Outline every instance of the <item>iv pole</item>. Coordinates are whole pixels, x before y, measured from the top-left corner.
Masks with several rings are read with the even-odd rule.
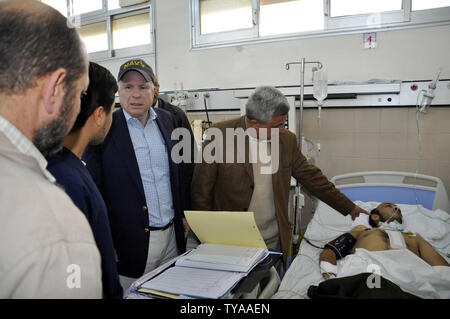
[[[295,64],[300,64],[300,107],[299,128],[299,144],[300,150],[302,147],[302,136],[303,117],[304,95],[304,86],[305,68],[305,64],[317,64],[318,68],[318,69],[322,69],[323,66],[321,62],[315,61],[308,62],[304,60],[306,58],[302,58],[300,62],[290,62],[285,65],[286,70],[290,70],[290,65]]]
[[[323,66],[321,62],[316,61],[306,62],[305,58],[301,58],[300,62],[290,62],[285,65],[286,70],[290,70],[290,65],[296,64],[300,64],[300,105],[299,128],[299,147],[301,151],[303,138],[302,134],[303,120],[304,92],[305,64],[317,64],[318,69],[322,69]],[[291,243],[287,260],[287,269],[292,260],[294,240],[295,236],[295,244],[297,244],[299,237],[298,233],[301,231],[297,227],[299,223],[301,217],[298,213],[298,202],[300,195],[300,185],[297,179],[296,183],[294,201],[294,226],[292,230],[291,237]],[[295,109],[295,102],[294,107]]]

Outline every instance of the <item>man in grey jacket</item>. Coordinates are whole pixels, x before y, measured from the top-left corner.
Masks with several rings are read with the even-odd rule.
[[[55,178],[48,172],[45,156],[57,151],[62,147],[63,140],[71,128],[80,109],[80,96],[87,88],[89,80],[87,54],[76,30],[68,27],[66,20],[59,12],[37,1],[0,1],[0,243],[0,298],[102,298],[100,256],[87,220],[62,189],[55,182]]]

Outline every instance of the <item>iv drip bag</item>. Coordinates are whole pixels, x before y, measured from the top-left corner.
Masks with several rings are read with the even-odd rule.
[[[327,89],[328,85],[327,72],[322,68],[314,72],[313,85],[313,94],[314,98],[318,101],[318,105],[320,106],[322,105],[324,100],[327,96]]]

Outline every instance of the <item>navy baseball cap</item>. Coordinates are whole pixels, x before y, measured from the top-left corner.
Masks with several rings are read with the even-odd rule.
[[[120,81],[125,74],[129,71],[136,71],[140,73],[144,78],[147,82],[150,82],[154,83],[155,76],[153,71],[151,67],[144,60],[140,59],[133,59],[128,61],[121,65],[118,76],[118,81]]]

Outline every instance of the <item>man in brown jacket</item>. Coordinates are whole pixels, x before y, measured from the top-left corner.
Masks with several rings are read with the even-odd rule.
[[[354,220],[361,213],[370,214],[356,205],[336,188],[322,173],[320,169],[308,162],[299,149],[296,136],[285,129],[284,125],[289,109],[289,102],[278,89],[268,86],[256,88],[254,93],[250,96],[246,105],[246,116],[214,124],[210,139],[205,141],[203,148],[204,152],[201,163],[197,164],[194,171],[191,193],[193,210],[235,211],[254,211],[255,220],[269,249],[283,252],[285,262],[289,248],[291,224],[288,218],[288,205],[291,176],[297,179],[306,190],[344,215],[350,214]],[[205,154],[212,149],[213,161]],[[271,171],[264,170],[267,163]],[[264,161],[263,154],[267,155]],[[212,142],[217,143],[212,147]],[[217,141],[222,137],[223,141]]]

